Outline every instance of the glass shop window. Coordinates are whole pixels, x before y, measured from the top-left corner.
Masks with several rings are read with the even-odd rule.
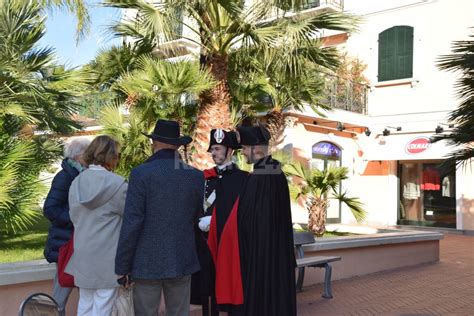
[[[440,162],[401,162],[399,166],[400,188],[399,224],[404,225],[430,226],[441,227],[456,228],[456,184],[455,171],[454,167],[450,170],[446,170],[439,168]]]

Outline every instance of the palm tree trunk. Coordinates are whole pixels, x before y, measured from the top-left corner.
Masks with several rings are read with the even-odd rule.
[[[201,100],[200,107],[198,111],[196,127],[193,146],[194,148],[193,160],[192,165],[201,170],[214,166],[211,157],[207,152],[209,142],[209,136],[211,129],[216,128],[230,129],[232,127],[229,107],[231,98],[227,79],[228,77],[228,56],[212,55],[206,58],[204,66],[209,69],[210,73],[217,82],[216,86],[212,89],[205,92],[200,96]]]
[[[310,196],[306,202],[307,208],[309,214],[308,223],[308,229],[312,232],[318,237],[321,237],[326,232],[325,223],[326,225],[327,210],[330,202],[326,199],[318,197]]]
[[[266,115],[266,126],[270,133],[271,137],[269,145],[272,152],[276,150],[277,146],[283,142],[283,136],[285,125],[285,119],[281,111],[275,109],[271,111]]]
[[[178,151],[179,153],[183,159],[185,163],[189,164],[190,162],[190,158],[189,145],[179,146]],[[172,119],[175,119],[177,121],[181,128],[181,132],[183,130],[184,122],[183,123],[184,119],[183,117],[179,117],[175,118]]]

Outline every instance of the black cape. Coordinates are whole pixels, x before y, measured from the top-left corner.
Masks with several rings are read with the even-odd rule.
[[[294,251],[292,222],[289,191],[287,180],[281,169],[280,163],[269,156],[257,162],[240,197],[238,212],[238,225],[240,257],[244,300],[244,304],[231,315],[260,316],[296,316],[296,302],[295,273],[296,263]]]
[[[245,182],[248,177],[248,173],[239,169],[235,164],[232,164],[221,172],[216,168],[212,168],[204,171],[206,180],[205,197],[208,198],[212,191],[216,190],[216,200],[207,210],[203,210],[202,216],[211,216],[215,207],[216,211],[216,224],[218,240],[226,223],[233,206],[241,191]],[[197,251],[201,267],[200,271],[192,275],[191,288],[191,304],[198,305],[203,305],[209,298],[214,296],[215,271],[212,259],[207,243],[208,234],[201,231],[196,222],[195,229],[195,235]]]

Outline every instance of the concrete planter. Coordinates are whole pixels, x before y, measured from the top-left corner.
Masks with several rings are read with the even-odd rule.
[[[345,237],[321,238],[316,239],[314,243],[303,246],[305,257],[325,255],[331,256],[335,255],[343,257],[341,261],[333,263],[333,280],[349,278],[387,270],[427,263],[433,263],[439,261],[439,242],[443,238],[443,234],[436,232],[380,229],[358,226],[328,225],[328,230],[346,231],[363,234],[355,236]],[[18,315],[18,310],[21,303],[27,296],[33,293],[42,292],[48,294],[52,293],[52,281],[56,268],[56,264],[50,264],[43,260],[36,260],[27,262],[0,264],[0,316],[13,316]],[[317,268],[308,268],[305,274],[305,286],[323,282],[324,271]],[[75,315],[78,299],[78,292],[76,288],[69,299],[67,309],[68,315]],[[191,307],[192,311],[197,312],[195,307]]]

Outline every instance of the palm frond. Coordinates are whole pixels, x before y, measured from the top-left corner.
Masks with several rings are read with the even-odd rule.
[[[452,54],[439,57],[438,67],[442,70],[456,72],[460,75],[456,83],[456,90],[460,103],[457,109],[450,113],[450,120],[455,123],[455,127],[450,133],[434,136],[432,141],[447,140],[450,144],[462,147],[455,152],[450,153],[443,165],[445,167],[454,165],[461,166],[470,163],[474,157],[474,121],[474,34],[471,34],[469,40],[463,41],[457,41],[453,43]],[[474,28],[470,30],[474,31]]]
[[[123,30],[127,28],[123,27],[128,24],[128,29],[131,30],[131,24],[139,25],[141,29],[145,29],[148,34],[153,34],[155,38],[158,42],[171,40],[175,35],[175,28],[176,24],[181,22],[176,21],[176,7],[166,2],[156,4],[141,0],[104,0],[104,6],[126,9],[133,9],[137,11],[136,15],[125,20],[125,25],[121,22]],[[116,28],[115,31],[120,31],[120,28]],[[143,34],[142,31],[138,34]]]
[[[302,165],[301,163],[292,163],[294,164],[289,164],[283,167],[283,172],[288,176],[295,176],[305,180],[309,179],[308,175],[305,169]]]
[[[147,138],[141,133],[149,131],[151,124],[142,120],[142,115],[139,110],[132,110],[126,122],[125,119],[120,112],[118,103],[116,103],[108,106],[103,110],[100,119],[101,124],[104,126],[104,133],[118,140],[121,144],[121,157],[116,172],[128,178],[128,176],[133,168],[142,163],[151,155],[151,146],[148,138]]]
[[[99,119],[100,124],[103,126],[103,132],[117,140],[118,142],[123,143],[124,139],[124,135],[126,134],[128,129],[125,125],[125,122],[123,116],[120,112],[120,104],[116,101],[111,104],[104,107],[101,112]]]
[[[47,9],[58,9],[75,15],[77,20],[76,29],[76,41],[81,41],[90,30],[91,21],[87,4],[87,2],[83,0],[34,0],[33,2],[39,3],[39,4]]]
[[[60,91],[74,95],[82,93],[87,90],[93,82],[97,80],[95,74],[86,68],[84,69],[72,69],[68,70],[63,67],[53,66],[50,71],[51,71],[50,75],[43,78],[47,81],[46,87],[53,90]]]
[[[56,160],[60,153],[57,143],[52,141],[39,138],[34,140],[23,140],[0,136],[0,231],[13,232],[25,229],[35,221],[41,214],[38,210],[40,201],[44,196],[46,189],[44,185],[38,178],[39,172]]]
[[[348,198],[347,191],[345,191],[335,196],[335,200],[336,199],[343,203],[347,205],[351,211],[352,214],[358,223],[364,222],[367,216],[367,213],[364,208],[364,204],[361,202],[359,198],[349,197]]]

